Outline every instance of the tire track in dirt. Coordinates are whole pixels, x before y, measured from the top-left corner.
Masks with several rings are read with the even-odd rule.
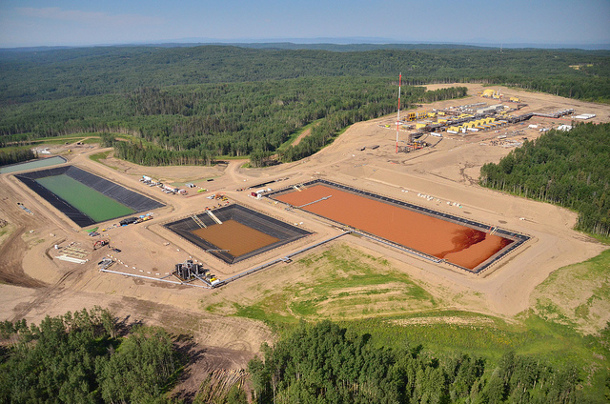
[[[43,282],[35,279],[25,274],[22,266],[22,262],[28,247],[22,237],[26,229],[26,225],[18,225],[15,230],[4,242],[0,247],[0,282],[30,288],[41,288],[47,285]],[[17,221],[10,220],[14,223]],[[13,220],[13,217],[8,218]]]
[[[15,307],[13,321],[23,318],[30,313],[33,309],[41,307],[52,298],[56,298],[64,289],[59,287],[75,272],[71,271],[62,276],[54,285],[46,287],[40,288],[37,292],[34,299],[29,302],[20,304]]]

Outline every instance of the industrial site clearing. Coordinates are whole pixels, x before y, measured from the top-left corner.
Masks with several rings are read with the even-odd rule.
[[[58,156],[53,162],[2,168],[0,212],[6,223],[0,236],[0,317],[38,322],[42,318],[97,305],[110,308],[120,318],[136,317],[180,333],[188,331],[226,368],[242,369],[264,341],[273,342],[273,333],[263,322],[234,315],[247,307],[264,311],[266,315],[309,319],[349,319],[406,314],[436,309],[461,310],[509,320],[531,307],[533,290],[559,268],[595,257],[608,247],[573,229],[577,216],[569,210],[487,189],[477,184],[481,165],[497,161],[527,140],[533,140],[549,129],[568,129],[572,122],[610,122],[610,107],[538,93],[468,84],[469,97],[423,105],[402,112],[397,131],[396,115],[354,124],[320,152],[301,161],[264,168],[246,168],[247,160],[231,160],[209,167],[144,167],[113,158],[112,149],[99,149],[93,134],[83,134],[81,144],[49,145],[49,152]],[[321,263],[341,260],[369,281],[327,288],[323,299],[315,292],[324,285],[352,277],[347,271],[327,272]],[[599,328],[610,319],[610,311],[596,313],[595,321]],[[426,316],[417,320],[391,320],[407,324],[426,322]],[[107,151],[104,159],[89,158]]]

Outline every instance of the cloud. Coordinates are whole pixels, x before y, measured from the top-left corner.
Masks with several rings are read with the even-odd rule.
[[[77,10],[66,10],[56,7],[41,8],[25,7],[19,7],[15,9],[17,13],[23,16],[33,18],[37,18],[49,20],[68,21],[84,23],[124,24],[122,23],[137,24],[161,24],[164,22],[162,18],[133,14],[121,14],[113,15],[103,12],[93,12]]]

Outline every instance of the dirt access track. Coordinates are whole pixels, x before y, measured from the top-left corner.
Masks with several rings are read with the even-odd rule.
[[[1,174],[0,216],[9,222],[9,232],[2,236],[0,274],[0,320],[25,318],[30,322],[95,305],[111,308],[118,317],[162,325],[174,332],[194,334],[196,342],[210,350],[217,348],[237,368],[258,351],[260,344],[273,338],[269,329],[260,322],[210,314],[200,309],[202,301],[213,294],[229,293],[249,296],[253,291],[241,285],[239,280],[215,291],[99,272],[96,263],[109,253],[121,261],[114,268],[152,277],[162,277],[171,272],[175,264],[191,257],[205,263],[206,267],[222,279],[340,234],[341,230],[323,219],[299,210],[287,211],[284,205],[265,198],[252,199],[248,187],[273,180],[282,180],[266,186],[277,189],[320,178],[528,235],[531,239],[484,273],[476,275],[424,260],[373,241],[348,235],[336,241],[386,257],[396,267],[435,293],[471,294],[478,299],[455,304],[454,308],[509,317],[527,309],[531,291],[558,268],[585,260],[598,254],[607,247],[572,229],[577,215],[565,209],[504,194],[477,186],[480,166],[488,162],[497,162],[512,149],[493,141],[505,133],[508,139],[537,138],[540,132],[527,126],[556,127],[571,120],[534,117],[523,125],[465,135],[448,135],[430,140],[435,146],[407,153],[395,153],[395,115],[353,125],[329,146],[312,156],[298,162],[262,169],[243,169],[244,159],[213,167],[144,167],[110,158],[98,163],[88,158],[101,150],[95,146],[80,145],[51,146],[51,151],[65,156],[71,164],[163,202],[166,206],[155,211],[153,221],[125,227],[113,227],[114,222],[99,224],[104,238],[122,251],[116,254],[106,247],[93,251],[93,239],[50,205],[27,189],[11,174]],[[223,262],[164,228],[162,224],[215,207],[219,202],[205,197],[222,192],[230,200],[285,222],[298,225],[313,234],[290,244],[232,265]],[[594,113],[593,122],[610,122],[610,107],[542,94],[493,86],[507,97],[516,96],[529,105],[520,112],[549,112],[571,108],[578,114]],[[142,175],[177,183],[191,182],[207,191],[186,195],[168,195],[139,181]],[[464,99],[439,102],[417,109],[429,110],[483,102],[493,105],[500,101],[479,97],[484,87],[466,84],[471,95]],[[54,246],[67,247],[70,243],[87,252],[89,261],[83,265],[58,260]],[[18,201],[31,210],[31,215],[19,207]],[[266,277],[266,286],[279,281]],[[400,132],[401,141],[407,138],[406,132]],[[255,280],[261,273],[248,276]]]

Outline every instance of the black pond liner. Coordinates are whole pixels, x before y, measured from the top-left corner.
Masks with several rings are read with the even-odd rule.
[[[279,239],[279,241],[239,256],[232,256],[229,251],[209,251],[209,253],[226,262],[232,264],[265,252],[312,234],[307,231],[237,204],[232,204],[212,211],[215,216],[222,222],[233,220],[253,229],[257,230],[268,235]],[[188,217],[163,225],[168,229],[179,235],[197,246],[205,250],[218,249],[214,244],[192,233],[192,231],[200,228],[198,224],[194,221],[192,217]],[[207,213],[201,213],[196,215],[198,219],[207,226],[219,226]],[[239,233],[234,236],[239,238]]]
[[[120,185],[73,166],[66,166],[30,172],[14,176],[22,182],[57,209],[63,213],[80,227],[86,227],[94,224],[99,223],[64,200],[35,181],[38,179],[51,176],[56,176],[64,174],[89,187],[132,209],[137,213],[153,210],[165,206],[164,204],[138,193],[125,188]]]

